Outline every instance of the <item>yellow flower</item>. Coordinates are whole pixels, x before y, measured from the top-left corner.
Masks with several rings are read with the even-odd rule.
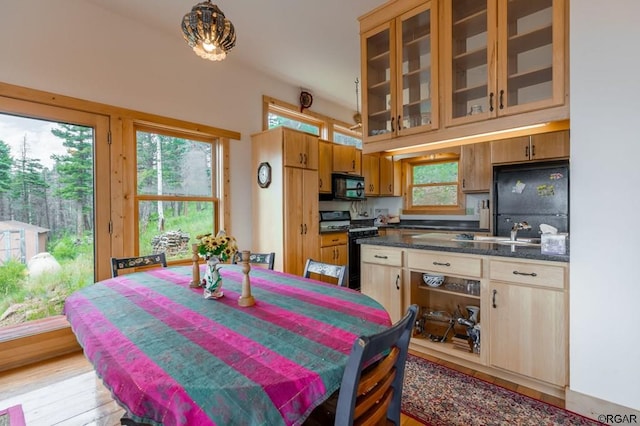
[[[198,254],[204,257],[208,257],[215,256],[219,257],[222,262],[226,261],[234,255],[238,249],[236,241],[234,237],[228,236],[226,234],[222,229],[214,238],[211,233],[196,236],[199,241],[198,246]]]

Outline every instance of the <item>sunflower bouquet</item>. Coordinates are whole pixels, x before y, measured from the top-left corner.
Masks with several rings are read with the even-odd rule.
[[[214,256],[218,257],[220,261],[225,262],[233,256],[237,252],[238,248],[235,238],[231,236],[227,236],[225,231],[221,229],[215,237],[211,233],[196,236],[196,239],[199,240],[198,247],[198,254],[206,259]]]

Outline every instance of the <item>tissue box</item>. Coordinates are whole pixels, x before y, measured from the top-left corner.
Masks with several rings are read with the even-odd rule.
[[[557,254],[561,255],[566,254],[566,246],[567,234],[541,234],[541,253],[546,254]]]

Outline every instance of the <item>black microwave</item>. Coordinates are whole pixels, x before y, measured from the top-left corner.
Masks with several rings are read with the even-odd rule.
[[[332,173],[332,190],[334,199],[345,200],[365,200],[365,189],[364,177],[359,175]]]

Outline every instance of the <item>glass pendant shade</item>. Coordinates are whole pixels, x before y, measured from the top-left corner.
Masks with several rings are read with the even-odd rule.
[[[197,55],[203,58],[215,61],[219,61],[225,59],[227,52],[235,46],[236,36],[235,30],[233,24],[227,19],[222,11],[209,0],[196,4],[189,13],[185,14],[182,23],[183,36],[185,40]]]

